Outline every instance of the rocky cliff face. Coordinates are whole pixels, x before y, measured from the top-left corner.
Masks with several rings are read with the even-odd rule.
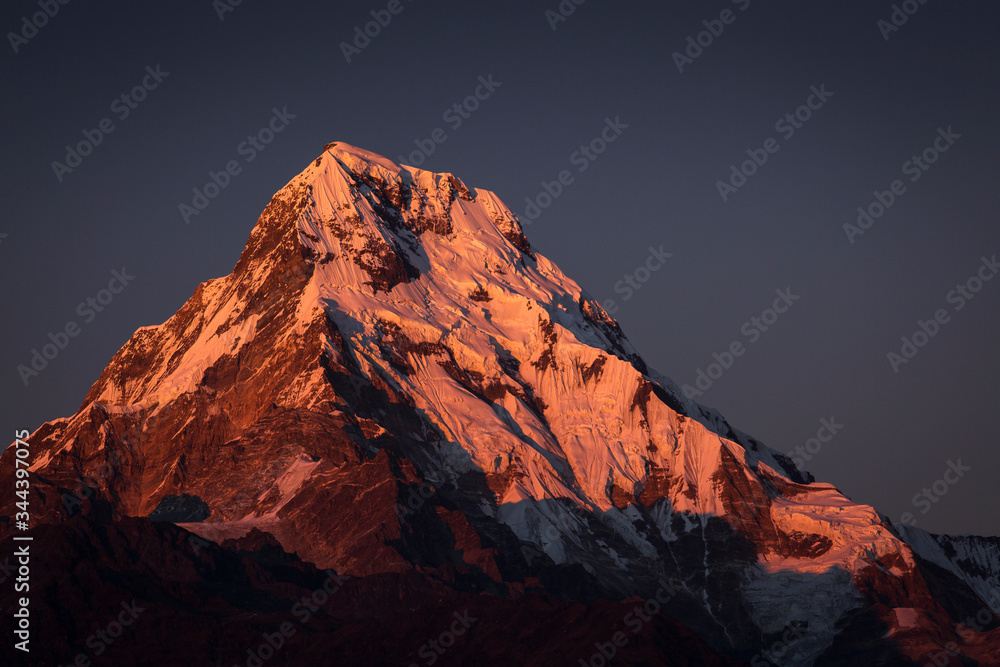
[[[962,615],[989,609],[983,598],[997,578],[969,579],[975,558],[918,556],[875,511],[800,473],[788,459],[732,428],[720,415],[685,398],[670,380],[648,368],[614,321],[580,287],[531,247],[512,212],[492,192],[471,189],[454,176],[405,167],[347,144],[335,143],[270,200],[231,276],[204,282],[175,316],[160,326],[140,329],[113,358],[74,417],[48,423],[31,436],[37,513],[45,524],[83,513],[90,520],[123,521],[127,517],[177,518],[182,506],[198,510],[183,528],[218,544],[265,533],[309,564],[357,577],[416,577],[454,591],[511,599],[531,591],[589,604],[655,597],[667,581],[679,582],[657,603],[718,651],[738,658],[798,665],[828,664],[848,654],[878,665],[924,658],[949,642],[971,660],[1000,659],[1000,630],[960,633]],[[0,461],[4,475],[13,469],[10,451]]]

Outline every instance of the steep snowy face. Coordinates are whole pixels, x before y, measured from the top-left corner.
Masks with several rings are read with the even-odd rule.
[[[162,326],[141,328],[113,359],[74,418],[48,423],[33,437],[37,471],[55,487],[88,478],[117,515],[148,515],[166,498],[195,495],[212,510],[207,522],[187,527],[214,540],[242,536],[257,526],[315,564],[357,574],[442,568],[437,576],[494,591],[540,580],[546,589],[573,598],[652,596],[668,576],[682,582],[665,607],[717,647],[748,657],[768,638],[803,625],[810,629],[784,657],[785,664],[809,664],[831,648],[837,630],[865,620],[850,613],[879,599],[886,632],[901,627],[893,608],[921,608],[920,625],[955,638],[955,625],[931,594],[911,552],[870,507],[853,503],[830,485],[813,484],[785,458],[731,427],[719,414],[684,398],[669,379],[650,370],[610,317],[579,286],[530,246],[515,215],[491,192],[470,188],[454,176],[411,168],[343,143],[333,143],[268,203],[232,275],[202,284],[184,307]],[[47,518],[57,520],[62,510],[54,493]]]
[[[308,256],[319,258],[310,289],[315,309],[327,311],[365,375],[388,378],[393,389],[409,397],[435,427],[442,442],[426,449],[441,473],[453,479],[467,472],[508,473],[510,498],[572,498],[591,507],[610,508],[609,485],[616,481],[631,494],[646,476],[644,455],[651,444],[647,437],[607,447],[642,419],[642,412],[630,407],[644,388],[638,357],[611,319],[550,261],[532,252],[514,215],[490,191],[471,191],[455,177],[395,165],[353,147],[336,144],[300,180],[311,185],[311,202],[297,223]]]

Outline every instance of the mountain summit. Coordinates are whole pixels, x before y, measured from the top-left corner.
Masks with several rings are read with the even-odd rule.
[[[139,329],[113,358],[73,417],[47,423],[31,436],[34,501],[41,522],[166,520],[224,548],[245,550],[255,541],[350,577],[407,582],[407,588],[517,600],[530,593],[595,609],[637,598],[695,633],[682,641],[716,660],[761,660],[790,665],[923,663],[942,650],[993,665],[1000,661],[996,589],[1000,579],[996,540],[965,541],[958,552],[949,537],[902,534],[876,512],[798,470],[789,459],[729,425],[721,415],[686,398],[670,379],[648,368],[614,320],[585,291],[530,245],[517,218],[493,192],[470,188],[457,177],[406,166],[344,143],[333,143],[267,204],[232,275],[202,283],[184,306],[162,325]],[[587,659],[610,635],[580,639],[586,653],[565,657],[565,665]],[[662,640],[646,664],[674,664]],[[13,471],[13,453],[8,449],[0,470]],[[979,560],[957,557],[974,549]]]

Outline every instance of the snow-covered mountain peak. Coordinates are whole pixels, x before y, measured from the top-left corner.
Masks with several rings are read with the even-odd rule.
[[[514,213],[491,191],[470,188],[455,176],[408,167],[337,141],[275,195],[262,213],[232,274],[203,283],[187,303],[163,325],[141,328],[114,357],[74,418],[48,423],[35,435],[36,470],[57,481],[98,465],[112,452],[124,459],[105,489],[120,514],[147,516],[166,498],[196,495],[211,511],[208,523],[190,526],[205,536],[240,537],[254,527],[271,532],[282,545],[319,565],[353,573],[400,571],[434,558],[423,536],[404,549],[417,524],[441,534],[441,520],[492,581],[516,581],[548,575],[609,597],[650,596],[668,573],[681,577],[688,595],[678,608],[708,641],[738,653],[793,623],[807,623],[811,633],[789,664],[807,664],[830,647],[839,624],[869,596],[908,609],[927,588],[912,552],[875,511],[800,473],[788,459],[730,426],[721,415],[684,397],[669,379],[650,370],[613,319],[556,265],[531,248]],[[347,537],[327,526],[334,499],[365,505],[365,524]],[[399,512],[413,483],[431,491],[418,506]],[[949,624],[933,605],[934,624]],[[807,608],[788,606],[792,596]]]

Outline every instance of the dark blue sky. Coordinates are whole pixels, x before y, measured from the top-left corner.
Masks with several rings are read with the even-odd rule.
[[[981,2],[927,2],[886,40],[877,23],[893,14],[892,2],[585,2],[553,30],[545,10],[558,10],[559,2],[401,2],[402,11],[348,63],[340,45],[389,3],[273,3],[245,0],[221,20],[210,0],[185,3],[69,3],[14,52],[9,35],[0,48],[4,93],[0,108],[4,131],[2,244],[4,337],[0,352],[1,425],[6,433],[72,414],[108,360],[138,327],[164,322],[203,280],[229,273],[266,201],[331,141],[342,140],[397,159],[441,127],[447,136],[423,165],[495,191],[518,213],[565,169],[574,179],[527,230],[530,241],[600,300],[616,299],[615,317],[650,364],[682,384],[690,384],[736,341],[745,350],[698,400],[719,408],[734,424],[783,452],[805,444],[828,418],[842,425],[831,441],[813,444],[807,469],[895,519],[910,511],[920,527],[942,532],[1000,534],[997,431],[1000,280],[989,282],[959,310],[949,292],[979,272],[982,257],[1000,253],[998,161],[999,7]],[[177,207],[234,159],[242,170],[188,226]],[[27,387],[16,370],[71,321],[81,330]],[[886,357],[941,308],[949,320],[896,374]],[[51,165],[107,117],[114,130],[60,182]],[[906,191],[851,244],[844,227],[898,178]],[[933,145],[940,127],[960,136],[914,182],[903,164]],[[751,150],[765,163],[723,202],[718,186]],[[77,305],[98,294],[122,268],[135,277],[101,312]],[[271,121],[275,108],[294,116],[262,151],[239,146]],[[501,85],[456,127],[454,108],[491,76]],[[679,72],[674,54],[707,27],[723,31]],[[600,136],[608,118],[627,125],[594,161],[574,153]],[[23,29],[22,18],[40,11],[35,2],[11,2],[0,13],[4,34]],[[752,320],[774,304],[778,289],[801,297],[764,332]],[[933,502],[913,499],[959,461],[968,469]],[[659,246],[673,255],[651,275],[640,269]],[[798,126],[775,123],[811,101]],[[146,79],[139,104],[119,99]],[[630,299],[621,279],[646,280]],[[833,94],[810,100],[812,86]]]

